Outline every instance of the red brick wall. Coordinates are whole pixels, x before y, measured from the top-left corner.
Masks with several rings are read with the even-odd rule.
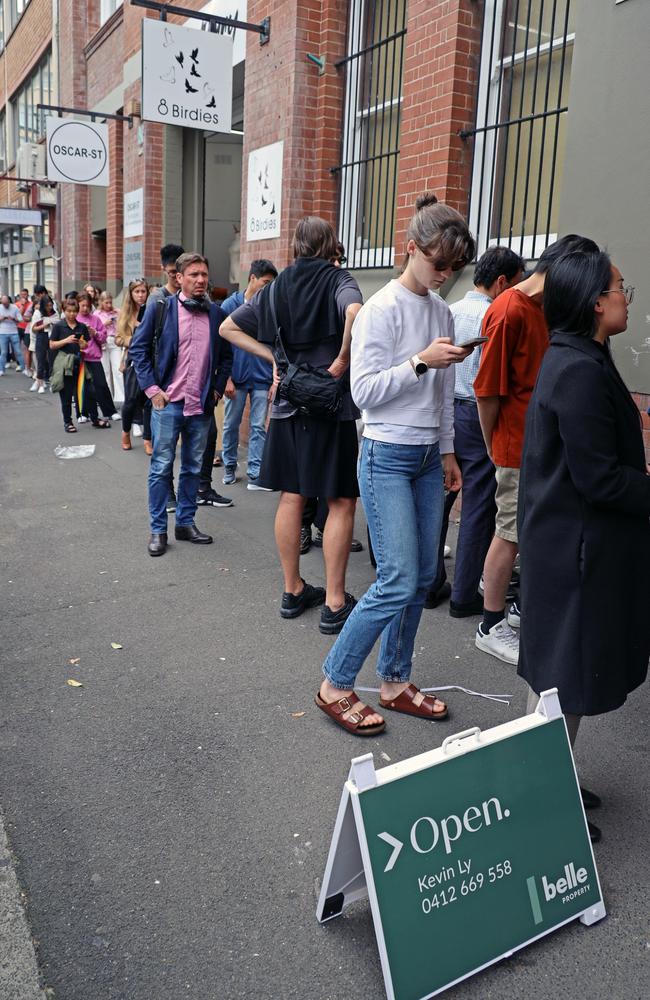
[[[404,69],[395,243],[399,257],[416,198],[423,190],[432,190],[438,197],[466,215],[471,175],[472,148],[458,137],[458,131],[474,124],[476,92],[480,53],[482,5],[468,0],[446,0],[433,4],[428,0],[409,0],[404,59]]]
[[[32,0],[28,6],[13,32],[6,41],[6,46],[0,58],[0,108],[30,73],[43,54],[51,43],[52,23],[52,0]]]
[[[277,265],[283,266],[291,260],[291,238],[297,222],[304,214],[320,214],[336,225],[337,188],[328,168],[338,162],[340,154],[343,89],[342,76],[333,63],[344,55],[348,4],[341,0],[280,0],[273,6],[270,42],[261,48],[258,36],[251,34],[247,39],[244,131],[242,220],[246,215],[246,190],[248,153],[253,149],[284,139],[284,158],[281,230],[278,239],[248,242],[242,232],[241,262],[243,269],[255,257],[271,257]],[[248,21],[260,22],[269,10],[267,0],[252,0],[248,6]],[[327,59],[326,71],[321,77],[316,66],[306,58],[309,52]]]

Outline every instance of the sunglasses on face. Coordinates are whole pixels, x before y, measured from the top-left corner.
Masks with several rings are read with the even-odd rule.
[[[450,269],[455,273],[467,265],[467,261],[463,258],[453,261],[448,261],[443,258],[439,258],[432,254],[422,247],[416,244],[422,255],[433,268],[438,271],[442,271]]]

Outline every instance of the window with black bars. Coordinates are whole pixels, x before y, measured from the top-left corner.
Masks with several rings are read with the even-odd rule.
[[[407,5],[406,0],[351,0],[349,16],[347,56],[336,64],[346,73],[345,106],[341,164],[331,169],[339,178],[339,237],[346,247],[349,268],[378,268],[391,266],[394,258],[393,237],[398,164],[404,45]]]
[[[464,141],[473,142],[473,167],[469,214],[479,253],[494,244],[507,245],[527,259],[537,259],[545,248],[557,238],[572,56],[575,35],[571,0],[484,0],[484,16],[476,120],[476,128],[460,133]]]

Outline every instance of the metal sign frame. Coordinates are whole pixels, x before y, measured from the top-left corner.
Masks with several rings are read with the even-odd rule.
[[[372,753],[353,759],[349,776],[343,789],[316,912],[318,922],[324,923],[338,916],[352,903],[368,898],[370,905],[388,1000],[399,1000],[393,978],[360,798],[366,792],[427,770],[448,760],[469,754],[563,718],[556,688],[542,693],[535,713],[482,733],[477,727],[447,738],[440,748],[399,763],[375,771]],[[585,909],[557,922],[509,949],[419,998],[424,1000],[437,995],[576,919],[588,926],[604,918],[606,913],[592,847],[589,842],[583,809],[582,813],[599,898]],[[378,835],[393,849],[383,872],[392,870],[404,844],[387,834]],[[571,754],[576,794],[579,799],[578,780]]]
[[[215,32],[218,25],[230,28],[256,32],[260,35],[260,46],[268,43],[270,39],[270,16],[265,17],[260,24],[241,21],[235,19],[207,13],[166,3],[162,3],[157,0],[130,0],[131,6],[140,7],[158,12],[161,20],[166,21],[168,14],[183,17],[187,19],[198,19],[209,23],[211,31]]]

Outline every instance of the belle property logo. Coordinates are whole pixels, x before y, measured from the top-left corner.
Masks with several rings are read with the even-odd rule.
[[[556,901],[566,904],[571,902],[578,897],[587,893],[591,889],[587,869],[583,867],[576,869],[574,861],[572,861],[564,865],[563,874],[558,877],[542,875],[539,885],[543,899],[546,904]],[[527,878],[527,885],[534,921],[536,925],[543,922],[543,918],[538,887],[538,879],[534,876]]]

